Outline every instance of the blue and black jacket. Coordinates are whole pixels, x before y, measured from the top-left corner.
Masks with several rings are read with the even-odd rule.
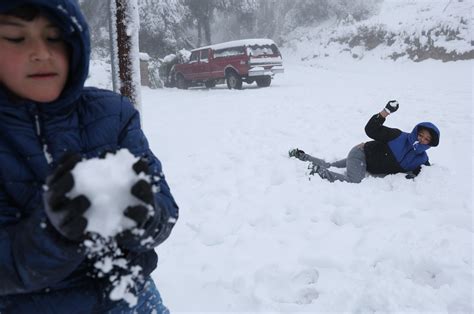
[[[43,186],[48,175],[52,173],[61,157],[68,152],[80,153],[85,159],[99,156],[106,151],[114,151],[124,147],[137,156],[143,156],[149,160],[149,168],[158,185],[155,200],[159,215],[153,215],[153,222],[149,224],[144,237],[152,240],[145,246],[137,245],[128,247],[124,254],[130,265],[139,265],[146,277],[156,268],[157,258],[154,248],[168,237],[178,217],[178,210],[162,171],[161,163],[151,151],[140,126],[139,113],[126,98],[112,92],[93,88],[83,88],[87,77],[90,54],[90,43],[88,27],[77,2],[73,0],[16,0],[12,1],[0,1],[0,13],[5,13],[21,5],[34,5],[61,29],[71,52],[69,79],[60,97],[51,103],[37,103],[26,100],[12,100],[7,90],[0,85],[0,313],[89,313],[100,312],[105,301],[104,294],[108,281],[91,277],[91,266],[79,244],[63,238],[48,221],[43,206]]]
[[[375,141],[365,142],[364,149],[366,157],[367,167],[367,171],[373,174],[393,174],[403,172],[419,173],[422,165],[429,165],[429,159],[426,150],[433,146],[437,146],[439,142],[440,133],[437,127],[433,124],[429,122],[423,122],[416,125],[411,133],[402,132],[401,130],[384,126],[385,118],[376,113],[368,122],[365,128],[366,134]],[[424,128],[428,130],[432,138],[431,143],[427,145],[420,144],[417,140],[417,135],[420,128]]]

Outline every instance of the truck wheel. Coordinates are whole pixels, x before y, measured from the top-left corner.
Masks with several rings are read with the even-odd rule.
[[[208,88],[212,88],[216,86],[216,81],[212,80],[208,81],[205,82],[205,87]]]
[[[188,87],[188,83],[184,78],[182,75],[178,75],[177,78],[177,88],[180,89],[187,89]]]
[[[227,85],[229,89],[242,89],[242,80],[240,76],[236,73],[234,72],[229,72],[226,76]]]
[[[270,77],[272,76],[264,76],[262,77],[256,78],[256,82],[259,87],[266,87],[270,86],[272,78]]]

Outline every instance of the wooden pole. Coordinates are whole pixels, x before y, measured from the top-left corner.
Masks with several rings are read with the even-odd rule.
[[[111,31],[115,41],[113,57],[116,62],[116,71],[113,75],[119,82],[118,86],[121,94],[128,97],[139,111],[141,109],[140,76],[140,72],[138,44],[138,38],[139,24],[138,17],[138,5],[136,0],[112,0],[111,7],[111,11],[115,17],[115,23],[112,23],[115,29]]]

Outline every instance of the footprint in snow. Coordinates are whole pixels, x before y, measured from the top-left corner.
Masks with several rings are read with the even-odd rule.
[[[292,279],[292,284],[296,289],[296,300],[295,300],[297,304],[310,304],[319,297],[319,293],[314,286],[317,282],[319,278],[319,272],[315,269],[306,269],[294,275]]]
[[[319,272],[315,269],[304,269],[295,273],[287,272],[282,271],[277,265],[273,267],[270,267],[257,272],[257,280],[256,295],[257,299],[269,299],[276,303],[295,304],[311,304],[319,297],[319,293],[315,286],[319,278]],[[275,287],[270,290],[269,287]]]

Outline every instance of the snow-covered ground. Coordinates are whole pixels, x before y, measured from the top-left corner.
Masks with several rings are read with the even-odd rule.
[[[388,54],[377,47],[358,61],[348,53],[329,47],[329,57],[300,60],[319,50],[310,33],[306,40],[296,41],[283,52],[286,72],[276,77],[269,88],[244,85],[244,91],[229,90],[223,85],[210,89],[197,88],[188,90],[166,89],[142,90],[144,127],[152,149],[163,163],[164,171],[180,209],[180,218],[170,238],[157,249],[160,257],[159,266],[153,274],[165,302],[173,313],[197,312],[238,313],[355,312],[474,313],[472,184],[473,174],[473,61],[442,62],[429,60],[418,64],[403,58],[395,62],[380,59]],[[431,121],[439,127],[441,134],[439,147],[428,150],[432,167],[425,167],[416,180],[407,180],[402,173],[381,178],[368,177],[360,184],[330,183],[315,176],[309,181],[307,163],[288,158],[288,149],[296,147],[329,161],[344,157],[354,145],[369,140],[364,132],[365,123],[391,99],[398,99],[401,108],[387,119],[386,125],[408,131],[418,122]],[[383,21],[394,32],[418,32],[424,22],[428,28],[435,19],[425,15],[422,5],[435,10],[440,17],[453,17],[466,2],[455,0],[443,11],[448,2],[403,0],[409,7],[388,1],[374,21]],[[110,80],[102,62],[93,62],[89,84],[110,88]],[[407,14],[418,21],[407,25]],[[461,52],[469,43],[463,42],[458,48]],[[402,24],[389,17],[398,16]],[[469,10],[463,14],[472,20]],[[419,7],[408,9],[418,3]]]
[[[173,312],[341,312],[473,312],[472,138],[472,62],[396,62],[365,59],[361,61],[339,58],[309,65],[287,62],[285,74],[276,77],[269,89],[246,85],[243,91],[227,90],[223,85],[213,89],[178,89],[143,90],[144,128],[154,151],[163,163],[165,174],[180,208],[180,218],[170,239],[157,249],[160,256],[159,268],[153,273],[165,302]],[[428,151],[433,166],[425,168],[413,182],[401,174],[382,178],[367,177],[361,184],[331,183],[315,177],[309,181],[305,162],[288,158],[287,151],[294,146],[328,160],[344,157],[353,145],[368,140],[363,129],[370,116],[380,110],[389,99],[399,99],[400,110],[388,118],[386,125],[409,131],[419,121],[433,121],[441,130],[440,146]]]

